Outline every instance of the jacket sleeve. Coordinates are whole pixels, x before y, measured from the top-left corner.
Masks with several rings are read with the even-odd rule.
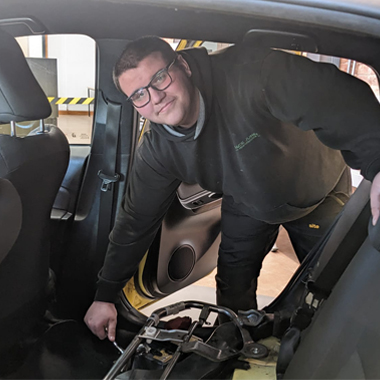
[[[125,195],[118,210],[114,227],[110,234],[110,240],[103,268],[99,274],[98,289],[94,300],[109,302],[115,302],[119,291],[123,288],[127,281],[132,277],[145,253],[149,248],[153,240],[165,214],[169,207],[181,182],[170,174],[156,161],[152,155],[148,140],[145,135],[143,142],[138,148]]]
[[[332,64],[314,62],[306,58],[278,51],[272,51],[263,61],[261,73],[263,95],[270,112],[280,120],[293,123],[303,130],[313,130],[321,141],[326,145],[332,148],[341,150],[344,159],[352,168],[360,169],[363,176],[371,181],[380,170],[380,105],[370,87],[364,82],[352,76],[341,71]]]

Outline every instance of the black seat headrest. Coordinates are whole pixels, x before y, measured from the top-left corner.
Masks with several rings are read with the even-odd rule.
[[[48,117],[51,113],[51,108],[46,96],[42,89],[36,80],[27,63],[20,46],[14,38],[0,29],[0,120],[0,124],[6,124],[12,121],[18,122],[23,121],[43,119]]]

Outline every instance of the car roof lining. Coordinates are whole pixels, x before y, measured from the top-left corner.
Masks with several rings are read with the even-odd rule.
[[[157,1],[145,0],[134,1],[118,0],[83,0],[79,1],[35,0],[2,0],[0,4],[0,14],[3,21],[28,16],[30,21],[23,24],[2,26],[10,33],[16,36],[33,34],[30,29],[44,30],[48,34],[84,34],[96,39],[132,39],[145,35],[158,35],[162,37],[212,41],[219,42],[235,43],[242,40],[247,31],[253,29],[272,30],[274,24],[278,32],[305,34],[317,43],[319,53],[355,59],[370,64],[376,62],[375,54],[380,40],[380,5],[371,0],[360,1],[356,0],[337,0],[333,2],[320,0],[266,1],[258,0],[218,1],[192,0],[180,5],[175,0],[161,0]],[[339,10],[330,10],[334,6]]]
[[[337,30],[342,29],[354,30],[358,33],[369,34],[373,32],[378,35],[380,31],[380,5],[373,3],[373,0],[345,0],[344,7],[342,0],[328,1],[314,1],[310,0],[292,1],[237,0],[232,1],[212,0],[189,0],[185,4],[172,0],[151,1],[147,0],[132,1],[120,0],[89,0],[73,1],[43,0],[2,0],[0,6],[0,13],[2,18],[13,18],[21,16],[20,12],[42,22],[46,27],[48,33],[84,33],[96,38],[102,36],[112,38],[122,38],[127,34],[133,38],[151,33],[152,28],[156,34],[171,36],[182,32],[181,38],[185,38],[198,30],[204,35],[213,31],[225,37],[226,31],[225,24],[214,25],[214,19],[230,20],[228,29],[237,30],[241,21],[248,18],[255,28],[257,23],[261,21],[294,23],[321,26]],[[208,22],[213,24],[213,28],[208,28]]]

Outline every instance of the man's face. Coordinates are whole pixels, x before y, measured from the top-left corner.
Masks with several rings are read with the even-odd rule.
[[[169,69],[169,73],[172,79],[170,86],[162,91],[158,91],[149,86],[150,102],[146,105],[137,109],[142,116],[153,122],[160,124],[166,124],[174,126],[190,127],[195,123],[198,117],[199,109],[197,92],[190,80],[191,72],[189,67],[180,55],[175,64]],[[168,63],[164,61],[160,53],[153,53],[145,58],[138,64],[137,68],[126,70],[119,78],[119,84],[122,91],[128,96],[132,94],[138,89],[147,86],[156,73],[166,67]]]

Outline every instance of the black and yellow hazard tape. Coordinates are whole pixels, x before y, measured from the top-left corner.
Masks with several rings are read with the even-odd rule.
[[[201,40],[190,40],[182,39],[178,45],[177,46],[176,51],[182,50],[186,48],[194,47],[198,47],[202,45],[203,41]]]
[[[94,100],[94,97],[85,98],[81,98],[59,97],[48,97],[49,103],[53,105],[67,104],[74,105],[88,105],[93,104]]]

